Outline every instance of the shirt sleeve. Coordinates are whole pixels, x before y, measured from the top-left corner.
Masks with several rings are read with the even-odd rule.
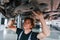
[[[17,28],[16,33],[19,34],[20,34],[20,33],[22,30],[23,29]]]
[[[38,33],[33,32],[32,36],[32,40],[39,40],[37,37]]]

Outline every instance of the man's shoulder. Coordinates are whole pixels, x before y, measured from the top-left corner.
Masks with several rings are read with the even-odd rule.
[[[16,29],[19,31],[23,31],[23,29],[19,28]]]
[[[38,33],[39,32],[32,32],[32,35],[36,35],[37,37]]]
[[[38,32],[32,32],[32,38],[30,39],[34,40],[38,40],[37,36],[38,34]]]
[[[24,31],[22,29],[18,28],[16,30],[17,35],[18,33],[19,35],[21,31]]]

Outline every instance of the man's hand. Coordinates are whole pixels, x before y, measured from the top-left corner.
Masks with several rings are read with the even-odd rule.
[[[33,13],[34,18],[38,19],[39,20],[44,19],[43,14],[42,12],[36,11],[38,12],[32,11]]]

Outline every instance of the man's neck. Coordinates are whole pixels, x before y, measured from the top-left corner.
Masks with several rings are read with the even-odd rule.
[[[27,34],[31,32],[31,28],[30,30],[24,30],[24,33]]]

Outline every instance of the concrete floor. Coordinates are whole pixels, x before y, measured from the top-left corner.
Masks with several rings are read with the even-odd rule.
[[[0,34],[0,40],[3,40],[3,31],[1,29]]]
[[[5,33],[2,29],[0,32],[0,40],[17,40],[17,37],[16,32],[15,34],[12,30],[12,33],[10,29],[7,35],[6,32]],[[48,37],[43,40],[60,40],[60,31],[58,31],[53,28],[51,28],[51,35]]]

